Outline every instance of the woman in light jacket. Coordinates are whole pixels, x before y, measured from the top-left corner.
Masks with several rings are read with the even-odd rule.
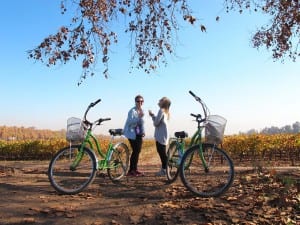
[[[169,110],[171,103],[171,101],[166,97],[164,97],[160,99],[158,104],[159,108],[157,115],[155,115],[150,111],[149,110],[149,114],[152,118],[154,127],[155,127],[154,137],[156,141],[156,145],[157,151],[160,157],[161,163],[161,167],[160,171],[155,175],[159,176],[163,176],[166,175],[167,157],[166,147],[168,143],[169,139],[168,123],[169,117]]]
[[[132,149],[132,153],[130,159],[130,167],[127,176],[143,176],[144,174],[138,170],[137,165],[138,165],[139,155],[140,154],[143,142],[143,137],[145,136],[144,123],[144,113],[142,107],[142,105],[144,101],[143,97],[141,95],[137,95],[135,98],[135,106],[129,110],[128,114],[124,128],[124,136],[128,139]]]

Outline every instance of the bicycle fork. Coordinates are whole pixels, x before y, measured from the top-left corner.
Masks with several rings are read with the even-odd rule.
[[[74,160],[70,166],[70,169],[71,171],[75,171],[77,166],[78,166],[83,157],[84,153],[82,150],[84,148],[81,146]],[[70,157],[69,155],[70,159],[72,158],[72,154],[76,154],[74,153],[72,153],[72,149],[71,142],[70,143],[70,150],[69,148],[71,155],[70,153]]]
[[[84,141],[80,146],[80,148],[79,148],[77,153],[73,153],[74,154],[76,154],[76,156],[71,165],[70,164],[70,169],[71,171],[75,171],[77,167],[81,161],[85,153],[84,154],[84,149],[86,145],[86,142],[91,146],[92,146],[92,143],[90,141]],[[70,160],[72,157],[72,143],[70,141],[70,150],[71,154],[70,155]],[[98,159],[95,156],[96,160]]]
[[[211,162],[212,159],[214,154],[216,145],[214,144],[211,151],[209,151],[211,152],[207,151],[207,160],[205,159],[204,154],[204,153],[202,145],[200,148],[199,155],[204,167],[205,172],[208,173],[209,171],[209,169]]]

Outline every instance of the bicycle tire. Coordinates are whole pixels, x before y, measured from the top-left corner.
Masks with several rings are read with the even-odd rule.
[[[234,179],[234,166],[232,161],[225,151],[211,144],[204,143],[202,145],[204,158],[209,168],[205,170],[199,154],[199,146],[195,145],[188,149],[185,153],[182,159],[182,162],[180,166],[180,176],[183,183],[186,188],[194,194],[201,197],[215,197],[219,196],[227,191],[232,184]],[[188,169],[185,166],[189,163]]]
[[[167,151],[167,157],[168,155],[167,162],[166,173],[168,181],[168,183],[173,183],[177,178],[179,173],[180,159],[178,146],[176,141],[172,141],[169,145],[169,147]]]
[[[73,145],[64,148],[58,151],[51,160],[49,164],[48,173],[48,177],[51,184],[54,189],[61,194],[76,194],[80,192],[88,186],[94,179],[96,174],[97,168],[97,161],[93,151],[88,148],[84,147],[83,150],[83,157],[79,162],[75,169],[71,169],[71,165],[74,161],[81,147],[80,145]]]
[[[129,167],[129,150],[128,146],[124,143],[118,143],[113,146],[112,153],[111,157],[108,163],[109,167],[107,170],[109,178],[113,181],[115,181],[119,180],[124,176],[125,176]]]

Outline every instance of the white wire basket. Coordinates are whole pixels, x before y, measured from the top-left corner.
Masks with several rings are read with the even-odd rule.
[[[207,118],[205,125],[205,142],[208,143],[215,144],[217,145],[222,143],[224,137],[224,133],[227,120],[221,116],[217,115],[209,115]]]
[[[67,120],[67,128],[66,137],[67,141],[78,142],[82,142],[84,139],[86,134],[86,130],[83,123],[81,119],[73,117],[72,117]]]

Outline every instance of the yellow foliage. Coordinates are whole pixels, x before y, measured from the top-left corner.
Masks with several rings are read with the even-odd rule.
[[[272,135],[256,134],[251,135],[235,135],[225,136],[222,147],[233,159],[237,160],[250,159],[250,160],[259,158],[260,159],[266,158],[270,160],[279,160],[285,158],[288,160],[293,160],[300,161],[300,134],[276,134]],[[29,159],[43,159],[48,160],[60,149],[68,145],[68,142],[63,138],[52,138],[54,139],[42,140],[31,140],[9,141],[0,140],[0,159],[20,159],[24,160]],[[152,139],[144,139],[143,146],[143,152],[146,153],[152,154],[155,147],[155,141]],[[111,139],[102,137],[98,139],[100,144],[101,149],[105,152]],[[128,140],[125,138],[117,141],[123,141],[130,147]]]

